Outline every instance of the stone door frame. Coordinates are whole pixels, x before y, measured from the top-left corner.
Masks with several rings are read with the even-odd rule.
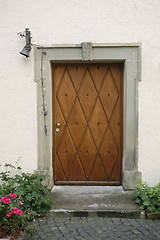
[[[80,62],[78,63],[95,62],[100,63],[104,62],[108,63],[117,62],[123,62],[124,64],[123,105],[123,148],[122,171],[122,185],[125,190],[134,189],[136,185],[138,176],[140,178],[140,173],[138,170],[138,84],[141,79],[141,44],[104,44],[82,43],[83,44],[41,46],[34,46],[34,72],[35,82],[37,82],[37,131],[38,144],[37,148],[38,154],[38,167],[37,172],[47,174],[47,183],[50,188],[53,186],[52,145],[53,144],[52,137],[52,69],[51,67],[52,63],[63,63]],[[42,112],[42,93],[41,82],[42,50],[46,54],[43,54],[43,75],[45,86],[45,93],[44,97],[47,111],[46,123],[47,127],[47,136],[45,136],[44,129],[44,118]]]

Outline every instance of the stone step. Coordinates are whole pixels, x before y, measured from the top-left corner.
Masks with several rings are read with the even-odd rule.
[[[52,197],[55,202],[49,214],[69,216],[82,217],[100,216],[101,217],[136,218],[145,218],[145,213],[139,209],[139,205],[135,204],[135,200],[134,198],[133,191],[124,191],[121,186],[116,187],[104,186],[54,186],[51,193]]]
[[[76,210],[58,209],[51,209],[49,213],[48,212],[47,216],[55,215],[53,216],[59,216],[64,217],[62,216],[73,217],[100,217],[117,218],[130,218],[134,219],[145,218],[145,212],[140,210],[121,210],[123,211],[117,210],[107,210],[109,211],[103,210],[82,210],[76,211]]]

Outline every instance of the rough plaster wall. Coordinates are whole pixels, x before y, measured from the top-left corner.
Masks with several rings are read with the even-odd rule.
[[[32,33],[32,43],[42,45],[65,43],[80,43],[85,41],[89,41],[97,43],[129,43],[142,42],[142,81],[139,85],[139,170],[142,171],[143,179],[153,185],[157,183],[160,179],[160,127],[159,123],[160,115],[160,30],[160,0],[70,0],[29,0],[25,1],[21,0],[0,0],[0,81],[1,114],[0,115],[0,162],[6,162],[13,161],[20,157],[24,170],[29,171],[33,171],[37,166],[37,155],[36,98],[36,85],[34,82],[34,66],[33,49],[28,60],[18,53],[23,47],[25,42],[16,35],[19,31],[23,31],[25,27],[29,27]]]

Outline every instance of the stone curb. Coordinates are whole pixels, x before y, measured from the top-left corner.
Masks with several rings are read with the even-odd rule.
[[[156,220],[160,219],[160,213],[147,212],[146,210],[146,216],[148,219],[152,219]]]
[[[145,211],[137,210],[106,210],[99,210],[97,211],[93,210],[89,210],[77,211],[73,210],[59,209],[51,209],[49,213],[48,212],[47,216],[55,215],[53,216],[62,216],[79,217],[99,217],[124,218],[137,218],[135,219],[145,218]]]

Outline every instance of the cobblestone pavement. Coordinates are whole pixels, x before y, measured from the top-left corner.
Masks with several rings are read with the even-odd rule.
[[[35,223],[38,231],[33,237],[24,235],[23,239],[28,240],[60,240],[64,239],[75,240],[100,240],[107,239],[111,240],[113,239],[120,240],[124,240],[137,239],[135,240],[143,239],[148,240],[152,239],[156,240],[160,239],[160,220],[135,219],[117,218],[86,217],[59,217],[61,216],[51,217],[46,218],[42,218],[38,219]]]

